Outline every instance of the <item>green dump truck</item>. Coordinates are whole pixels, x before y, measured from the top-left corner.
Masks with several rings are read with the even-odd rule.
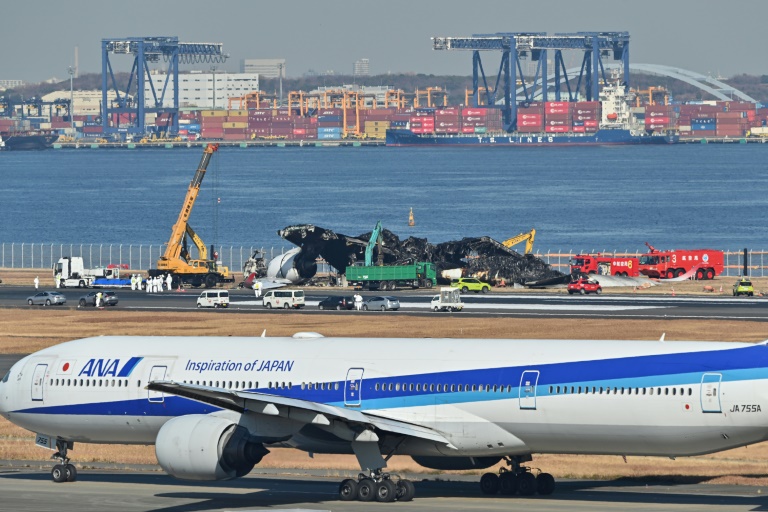
[[[366,289],[393,290],[399,287],[424,288],[431,288],[436,285],[436,275],[435,264],[428,262],[419,262],[410,265],[376,266],[355,265],[346,267],[346,278],[349,285],[360,286]]]

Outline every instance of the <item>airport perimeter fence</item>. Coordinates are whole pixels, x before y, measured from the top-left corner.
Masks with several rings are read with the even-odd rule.
[[[54,264],[61,258],[67,256],[82,257],[85,268],[96,268],[112,266],[127,270],[144,271],[150,268],[156,268],[158,260],[165,250],[165,245],[89,244],[1,243],[0,248],[0,268],[19,269],[53,269]],[[291,249],[287,247],[279,248],[274,247],[238,246],[231,245],[217,247],[218,260],[232,272],[241,272],[244,264],[253,254],[256,249],[260,250],[267,262]]]
[[[155,268],[157,261],[164,251],[164,245],[102,244],[56,244],[34,243],[1,243],[0,248],[0,268],[19,269],[52,269],[54,264],[60,258],[66,256],[82,256],[86,268],[106,267],[112,265],[136,271],[144,271],[150,268]],[[224,245],[217,248],[220,263],[230,268],[230,272],[241,272],[244,264],[258,248],[267,262],[273,258],[290,250],[295,247],[269,247]],[[569,260],[577,254],[600,254],[608,256],[640,256],[645,253],[636,252],[600,251],[559,251],[535,252],[535,256],[550,265],[552,269],[565,273],[570,271]],[[748,250],[749,273],[751,277],[768,277],[768,250]],[[725,269],[723,275],[727,277],[735,277],[743,275],[743,250],[725,250]],[[333,272],[332,268],[319,261],[318,272]]]

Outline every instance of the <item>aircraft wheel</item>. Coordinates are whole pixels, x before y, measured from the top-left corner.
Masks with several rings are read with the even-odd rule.
[[[480,487],[483,494],[492,495],[498,493],[500,485],[499,476],[493,473],[485,473],[480,480]]]
[[[76,467],[72,464],[67,464],[66,467],[66,475],[67,473],[66,480],[68,482],[73,482],[77,480],[78,473]]]
[[[542,473],[537,476],[536,480],[537,486],[537,491],[539,495],[550,495],[554,492],[555,486],[555,479],[551,474],[547,473]]]
[[[396,499],[401,502],[410,501],[415,497],[415,487],[413,483],[409,480],[399,480],[397,484],[397,492]]]
[[[365,478],[358,483],[358,489],[357,496],[359,500],[365,502],[369,502],[375,500],[377,492],[376,493],[377,485],[373,480],[369,478]]]
[[[526,472],[519,476],[519,487],[518,485],[519,493],[523,496],[530,496],[536,493],[537,487],[536,477],[531,473]]]
[[[346,479],[341,482],[339,489],[339,499],[343,501],[352,501],[358,498],[358,484],[356,480],[350,479]]]
[[[52,469],[51,474],[53,481],[59,483],[63,482],[67,480],[67,472],[65,466],[61,464],[56,464]]]
[[[397,495],[397,487],[395,483],[391,480],[385,479],[378,483],[376,489],[376,501],[383,502],[393,502]]]
[[[499,480],[499,492],[504,495],[513,495],[518,492],[519,481],[517,477],[514,473],[508,472],[500,475]]]

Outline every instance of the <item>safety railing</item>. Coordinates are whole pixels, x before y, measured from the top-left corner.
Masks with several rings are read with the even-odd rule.
[[[82,257],[85,268],[96,268],[114,266],[125,269],[140,271],[156,267],[157,261],[164,251],[164,245],[102,244],[57,244],[35,243],[1,243],[0,248],[0,268],[21,269],[51,269],[60,258],[67,256]],[[261,250],[267,261],[288,251],[290,247],[268,247],[223,245],[216,248],[220,262],[234,272],[240,272],[244,264],[253,254],[256,249]]]
[[[93,268],[113,266],[139,271],[154,268],[164,249],[163,244],[62,244],[40,243],[0,243],[0,268],[21,269],[32,269],[51,268],[63,256],[82,256],[86,268]],[[240,272],[244,264],[258,248],[267,261],[295,247],[267,247],[222,245],[216,248],[220,262],[234,272]],[[535,256],[550,265],[552,269],[565,273],[570,271],[570,259],[577,254],[600,254],[610,256],[642,256],[643,252],[600,250],[593,249],[581,251],[569,250],[544,251],[535,251]],[[768,277],[768,250],[748,250],[749,275],[753,277]],[[724,276],[741,276],[743,272],[743,250],[724,250],[725,264]],[[328,272],[333,269],[322,268]]]

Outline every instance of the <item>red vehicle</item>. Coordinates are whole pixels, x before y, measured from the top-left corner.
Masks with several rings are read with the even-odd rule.
[[[723,273],[724,267],[724,252],[711,249],[675,250],[659,251],[646,242],[650,252],[641,256],[639,260],[639,269],[642,274],[654,278],[672,278],[681,276],[692,271],[696,278],[700,280],[706,279],[710,280]]]
[[[579,293],[583,295],[591,293],[601,294],[602,288],[598,282],[587,278],[582,277],[572,281],[566,286],[569,294]]]
[[[591,255],[577,255],[571,259],[571,274],[578,274],[576,273],[607,275],[637,277],[640,275],[639,270],[639,260],[635,257],[619,257],[603,256],[599,254],[595,256]]]

